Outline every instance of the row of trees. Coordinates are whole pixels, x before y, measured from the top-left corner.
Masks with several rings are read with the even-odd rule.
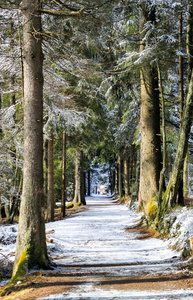
[[[120,198],[124,195],[130,195],[139,201],[139,209],[143,209],[147,219],[162,218],[168,208],[176,203],[183,204],[183,197],[187,195],[187,183],[188,149],[191,154],[191,142],[188,147],[193,110],[192,83],[192,32],[193,28],[192,19],[193,10],[191,1],[169,1],[163,0],[156,3],[147,0],[135,1],[110,1],[96,0],[91,3],[85,0],[77,1],[56,1],[24,0],[1,3],[0,25],[1,29],[1,106],[0,124],[1,170],[1,201],[12,221],[18,197],[22,193],[16,253],[13,274],[13,280],[35,265],[48,268],[50,264],[47,253],[45,238],[44,211],[46,206],[48,221],[53,219],[55,198],[54,191],[59,191],[58,197],[61,201],[61,213],[64,217],[68,191],[73,185],[71,196],[75,205],[79,203],[85,204],[85,171],[87,171],[88,193],[90,193],[90,170],[95,161],[106,163],[109,175],[109,190],[118,193]],[[45,206],[45,197],[47,193],[47,200]]]

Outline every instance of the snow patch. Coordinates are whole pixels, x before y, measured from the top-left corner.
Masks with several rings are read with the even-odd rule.
[[[73,292],[67,293],[59,294],[46,297],[37,299],[38,300],[45,300],[54,299],[56,300],[61,299],[70,300],[74,299],[79,300],[85,299],[90,300],[113,299],[113,300],[117,299],[130,300],[152,300],[157,299],[161,300],[172,299],[193,299],[193,291],[189,290],[183,290],[183,289],[171,291],[145,291],[127,290],[129,291],[123,290],[119,290],[113,289],[107,290],[101,289],[103,288],[94,287],[90,284],[86,284],[80,286],[72,291]]]
[[[186,207],[180,209],[174,213],[176,215],[176,219],[173,225],[170,230],[170,234],[171,238],[170,240],[171,246],[178,245],[178,248],[182,249],[186,246],[189,241],[190,237],[192,237],[193,235],[193,209],[190,209]]]

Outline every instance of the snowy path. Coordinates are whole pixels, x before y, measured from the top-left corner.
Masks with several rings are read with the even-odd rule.
[[[186,277],[186,271],[182,271],[179,253],[168,248],[169,242],[154,238],[144,240],[139,232],[131,231],[126,230],[138,224],[141,216],[130,210],[124,205],[117,205],[112,199],[105,197],[89,197],[87,200],[88,209],[65,220],[46,224],[46,231],[55,230],[47,237],[54,241],[48,245],[49,253],[53,260],[59,265],[64,276],[77,276],[81,279],[78,285],[70,290],[69,292],[40,299],[149,299],[193,299],[193,290],[187,290],[163,291],[156,291],[157,280],[152,281],[160,275],[161,279],[173,276],[174,280],[184,275]],[[129,288],[127,290],[128,284],[132,284],[143,282],[152,282],[152,291],[144,289],[141,291]]]
[[[139,233],[132,232],[127,232],[126,228],[132,227],[139,223],[141,215],[137,215],[131,211],[124,205],[119,205],[115,203],[109,198],[87,198],[88,209],[64,221],[58,221],[57,224],[53,223],[48,223],[46,227],[47,231],[54,229],[54,233],[49,235],[49,238],[53,239],[53,259],[56,258],[57,264],[82,266],[107,265],[134,265],[143,263],[153,264],[154,262],[159,263],[165,263],[180,254],[167,248],[169,242],[158,239],[138,240]],[[52,251],[52,244],[49,250]]]

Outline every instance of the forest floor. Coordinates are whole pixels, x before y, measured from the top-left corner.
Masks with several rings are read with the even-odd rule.
[[[141,216],[128,209],[126,205],[121,205],[109,198],[105,197],[88,197],[86,207],[71,211],[72,215],[64,220],[59,220],[59,214],[55,213],[58,221],[46,224],[48,251],[51,258],[57,265],[56,269],[49,271],[38,271],[30,273],[22,282],[18,282],[16,286],[12,288],[12,293],[1,298],[6,300],[59,299],[139,299],[193,299],[193,278],[190,264],[182,260],[181,253],[169,248],[169,241],[160,239],[153,231],[139,225]],[[0,292],[3,288],[4,287],[0,287]]]

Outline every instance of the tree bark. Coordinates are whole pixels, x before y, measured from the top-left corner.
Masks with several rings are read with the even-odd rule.
[[[112,194],[116,192],[115,191],[116,183],[115,184],[116,180],[116,168],[114,165],[112,172],[113,173],[112,176],[112,193],[111,191]]]
[[[81,204],[86,205],[85,194],[85,182],[84,178],[85,180],[83,165],[83,150],[81,150],[81,179],[80,177],[81,181],[80,180],[81,184],[80,188],[81,194]]]
[[[119,185],[118,170],[118,166],[116,163],[115,170],[115,189],[114,187],[115,194],[118,194],[119,189]]]
[[[63,131],[62,144],[62,198],[61,209],[61,213],[62,217],[65,217],[66,211],[67,192],[67,184],[66,167],[66,133],[67,132]]]
[[[47,206],[47,221],[54,221],[54,182],[54,156],[53,141],[54,137],[53,136],[53,130],[51,130],[50,138],[48,140],[48,187]]]
[[[87,192],[86,179],[86,171],[83,171],[83,175],[84,189],[84,196],[86,196]]]
[[[77,148],[76,153],[75,174],[75,195],[73,201],[74,206],[82,204],[84,205],[86,204],[84,192],[84,184],[83,167],[83,152],[81,149]]]
[[[0,95],[0,142],[2,139],[2,103],[1,92]],[[2,207],[1,196],[1,187],[0,189],[0,222],[2,219],[2,215],[1,211]],[[3,176],[1,175],[0,175],[1,178]],[[0,170],[1,172],[2,174],[2,170]]]
[[[20,194],[22,186],[22,182],[23,180],[22,175],[20,179],[19,177],[19,182],[18,191],[16,197],[16,201],[14,201],[14,205],[12,206],[9,219],[9,223],[13,223],[14,217],[15,215],[19,216],[19,212],[20,202],[19,197],[20,199]]]
[[[161,153],[160,130],[160,119],[159,102],[158,81],[158,77],[157,70],[150,65],[150,62],[147,62],[143,64],[140,71],[141,87],[141,114],[140,118],[141,134],[141,144],[140,167],[140,175],[139,198],[139,208],[144,210],[145,214],[149,219],[153,214],[150,208],[155,208],[154,202],[154,198],[158,192],[162,158]],[[140,33],[140,40],[142,41],[145,35],[144,26],[148,21],[154,23],[155,19],[155,12],[153,9],[151,12],[147,10],[147,6],[142,1],[141,8]],[[145,49],[145,45],[141,43],[140,47],[140,51],[143,51]]]
[[[184,99],[183,74],[183,59],[182,55],[179,55],[179,92],[180,110],[180,128],[181,126],[182,121],[184,106]],[[183,206],[184,204],[183,189],[184,185],[183,178],[183,166],[182,166],[180,182],[179,186],[178,195],[178,204]],[[182,50],[182,32],[183,20],[182,13],[180,14],[179,23],[179,49]],[[182,0],[181,0],[181,4],[182,4]]]
[[[120,155],[119,153],[118,160],[118,187],[119,195],[119,199],[121,199],[123,195],[122,188],[122,160]]]
[[[112,167],[112,163],[109,163],[109,172],[108,170],[109,176],[108,174],[109,179],[108,194],[110,192],[112,195],[114,190],[113,184],[113,180],[114,170],[113,169],[115,168]]]
[[[72,193],[71,198],[73,201],[75,194],[75,180],[76,182],[75,177],[75,170],[72,175],[72,186],[73,184],[72,189]]]
[[[191,128],[192,121],[193,115],[193,73],[192,71],[191,79],[189,84],[187,97],[186,106],[183,115],[182,124],[180,133],[180,137],[176,154],[175,160],[173,166],[172,171],[166,192],[166,198],[164,202],[164,206],[166,206],[162,208],[165,210],[169,207],[174,205],[176,201],[177,194],[180,183],[181,172],[184,161],[187,151],[189,136]]]
[[[184,104],[184,89],[183,84],[184,86],[183,75],[183,59],[182,55],[179,55],[179,90],[180,108],[180,122],[181,124],[183,114]],[[182,13],[180,14],[179,23],[179,49],[182,50],[182,32],[183,20]],[[182,4],[182,1],[181,2]]]
[[[7,204],[6,210],[8,213],[7,218],[8,216],[8,222],[11,223],[13,222],[14,214],[13,215],[14,210],[14,206],[17,204],[15,203],[17,200],[14,194],[14,192],[13,191],[10,195],[10,202],[8,206]],[[15,174],[15,179],[12,180],[12,186],[15,187],[17,183],[17,174],[16,157],[17,157],[16,148],[13,141],[13,147],[12,145],[11,151],[12,163],[11,161],[12,169]],[[11,106],[15,106],[16,104],[16,99],[15,94],[14,92],[11,96],[10,103]],[[10,87],[11,89],[14,85],[15,83],[15,76],[12,76],[11,78]],[[16,113],[15,112],[13,117],[14,119],[14,123],[16,123]],[[11,22],[11,32],[12,30],[13,25]],[[14,127],[15,129],[15,126]]]
[[[188,175],[189,160],[188,149],[187,152],[184,162],[183,177],[183,197],[186,198],[188,197],[189,191]]]
[[[191,76],[191,72],[193,68],[193,5],[192,1],[189,1],[189,13],[188,17],[187,36],[187,44],[188,62],[188,81],[190,80]],[[188,173],[189,159],[188,150],[187,148],[187,153],[184,161],[183,178],[183,195],[184,197],[188,197],[189,190],[188,177]]]
[[[0,190],[0,223],[2,220],[1,207],[2,207],[1,196],[1,187]]]
[[[191,75],[193,67],[193,4],[191,0],[189,0],[189,13],[188,17],[187,32],[187,44],[188,62],[188,79],[190,82],[191,76]]]
[[[48,139],[45,139],[44,144],[44,153],[43,157],[44,163],[44,170],[45,168],[44,175],[44,195],[46,199],[44,200],[47,200],[48,186]],[[46,207],[47,207],[47,203],[44,203]]]
[[[43,58],[41,42],[42,42],[41,31],[41,25],[40,0],[24,0],[22,5],[23,19],[24,56],[24,95],[25,99],[24,110],[24,158],[23,181],[23,188],[18,230],[15,259],[12,277],[12,282],[26,274],[28,270],[36,266],[45,268],[49,266],[45,235],[44,210],[43,179],[43,77],[42,70]]]
[[[22,105],[24,109],[24,74],[23,59],[23,54],[22,43],[21,34],[19,18],[19,12],[18,14],[18,36],[19,40],[20,56],[20,61],[21,75],[21,79],[22,95]]]
[[[2,101],[1,92],[0,95],[0,140],[2,140]]]
[[[81,189],[80,191],[81,187],[81,151],[80,149],[76,149],[76,153],[75,170],[75,193],[73,201],[74,206],[75,206],[79,203],[80,205],[81,201]]]
[[[124,152],[124,180],[125,190],[125,194],[126,196],[130,194],[129,183],[129,170],[128,155],[128,149],[126,148]]]
[[[135,164],[134,160],[135,161],[134,157],[136,156],[135,149],[132,145],[131,147],[131,150],[129,162],[129,175],[130,189],[131,192],[132,188],[132,187],[135,180],[135,174],[136,176],[135,172],[136,170],[134,166]]]
[[[166,135],[165,116],[165,102],[163,90],[162,79],[161,73],[159,65],[157,66],[158,72],[159,83],[160,89],[161,100],[162,112],[162,129],[163,147],[163,160],[162,169],[160,173],[159,186],[158,199],[158,203],[159,207],[160,207],[162,200],[162,195],[165,185],[165,181],[166,163]]]
[[[88,180],[88,196],[92,195],[91,194],[90,189],[91,191],[91,179],[90,168],[87,172]]]

